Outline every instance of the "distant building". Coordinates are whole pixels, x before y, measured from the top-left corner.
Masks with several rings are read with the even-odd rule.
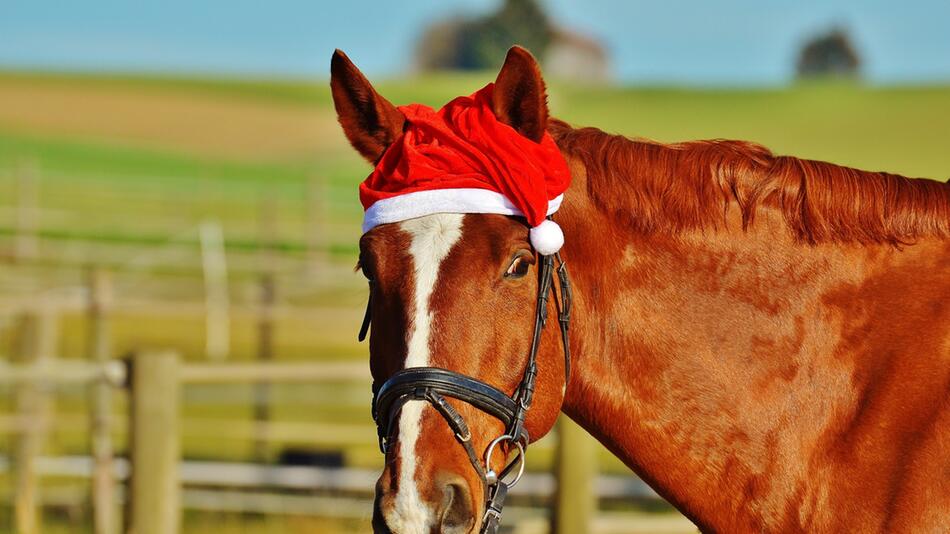
[[[555,28],[549,45],[542,59],[546,75],[556,78],[581,82],[598,83],[607,81],[610,76],[608,56],[603,46],[592,38],[561,28]]]
[[[455,17],[437,21],[424,30],[416,46],[416,67],[422,71],[441,70],[477,70],[498,68],[504,59],[507,49],[516,44],[526,47],[541,60],[547,74],[558,78],[590,82],[605,81],[609,75],[607,55],[603,47],[591,38],[554,25],[544,11],[540,0],[505,0],[497,11],[480,17]]]

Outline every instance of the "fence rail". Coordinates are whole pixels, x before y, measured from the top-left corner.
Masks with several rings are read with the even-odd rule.
[[[264,382],[305,383],[339,381],[369,382],[369,369],[365,363],[355,362],[277,362],[271,363],[185,364],[179,367],[178,379],[185,383],[221,384],[225,383]],[[13,384],[36,381],[63,384],[79,384],[104,381],[115,386],[123,386],[127,380],[127,362],[119,360],[96,362],[58,358],[20,365],[15,365],[0,360],[0,384]]]
[[[181,365],[180,378],[184,383],[226,383],[257,382],[315,382],[346,381],[369,382],[369,366],[363,362],[277,362],[269,363],[190,364]]]
[[[282,466],[237,462],[219,462],[186,460],[179,463],[179,479],[183,485],[279,490],[299,490],[334,493],[348,493],[372,495],[380,472],[375,469],[319,467],[315,466]],[[631,476],[615,475],[598,475],[592,486],[594,497],[600,499],[660,500],[659,496],[642,481]],[[87,478],[92,476],[95,461],[91,456],[72,456],[43,457],[36,458],[36,472],[44,476]],[[542,472],[528,472],[510,493],[514,496],[544,499],[554,496],[557,484],[554,474]],[[132,471],[129,461],[124,458],[115,458],[112,475],[118,480],[126,480]],[[8,458],[0,456],[0,473],[8,472],[11,464]]]
[[[5,361],[0,361],[0,384],[17,384],[31,382],[43,382],[61,384],[83,384],[103,381],[116,386],[122,386],[126,380],[126,366],[124,362],[115,360],[99,363],[93,363],[79,360],[61,359],[46,359],[31,363],[19,365],[12,365]]]

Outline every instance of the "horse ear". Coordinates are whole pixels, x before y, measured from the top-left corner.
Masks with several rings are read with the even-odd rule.
[[[377,162],[388,147],[402,134],[405,121],[404,115],[391,103],[377,93],[367,79],[342,51],[336,49],[331,60],[331,91],[339,122],[351,144],[361,155],[372,163]]]
[[[524,136],[537,142],[541,140],[547,125],[548,114],[546,90],[539,66],[532,54],[522,47],[514,46],[508,51],[506,59],[497,77],[492,97],[493,110],[500,121],[511,126]]]

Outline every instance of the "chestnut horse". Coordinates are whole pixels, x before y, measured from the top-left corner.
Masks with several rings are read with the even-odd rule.
[[[950,532],[950,184],[782,156],[750,142],[716,140],[666,144],[612,135],[590,128],[576,129],[548,116],[544,83],[535,60],[523,49],[513,48],[497,78],[493,106],[498,118],[532,140],[549,131],[570,165],[573,182],[556,217],[566,236],[562,256],[570,264],[575,296],[570,338],[573,367],[566,391],[564,360],[556,327],[544,331],[538,359],[537,393],[526,423],[532,440],[546,435],[562,409],[705,532]],[[447,213],[378,226],[360,239],[360,265],[371,283],[370,369],[377,384],[404,367],[438,366],[483,380],[510,394],[520,382],[530,341],[537,287],[536,262],[524,220],[515,217]],[[374,526],[379,533],[475,532],[483,519],[482,483],[443,417],[423,401],[411,401],[402,408],[378,485]],[[379,93],[339,50],[332,58],[332,91],[340,122],[352,145],[372,163],[401,135],[405,117]],[[505,429],[499,420],[465,403],[449,400],[471,427],[475,449],[480,451]]]

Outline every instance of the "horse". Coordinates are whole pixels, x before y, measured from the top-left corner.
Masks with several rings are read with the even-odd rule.
[[[713,140],[666,144],[574,127],[549,116],[545,84],[536,60],[525,49],[512,47],[494,83],[493,110],[498,119],[532,141],[550,133],[569,166],[572,181],[556,219],[564,232],[563,260],[570,265],[573,301],[568,347],[561,347],[557,329],[541,331],[534,402],[523,423],[532,442],[548,433],[561,411],[578,423],[704,532],[950,532],[950,211],[950,184],[778,155],[752,142]],[[370,281],[370,370],[377,387],[396,373],[425,366],[475,378],[511,397],[523,381],[543,263],[528,241],[528,227],[522,218],[495,214],[440,213],[375,227],[360,238],[359,267]],[[377,484],[373,523],[376,533],[477,532],[485,521],[484,479],[476,473],[447,416],[427,400],[409,399],[393,417],[384,468]],[[339,50],[331,60],[331,89],[340,124],[353,147],[372,164],[402,135],[406,119]],[[505,422],[475,405],[450,396],[445,402],[467,425],[473,450],[482,451],[507,430]],[[486,467],[501,470],[505,460],[496,454]],[[541,304],[558,314],[557,298]]]

